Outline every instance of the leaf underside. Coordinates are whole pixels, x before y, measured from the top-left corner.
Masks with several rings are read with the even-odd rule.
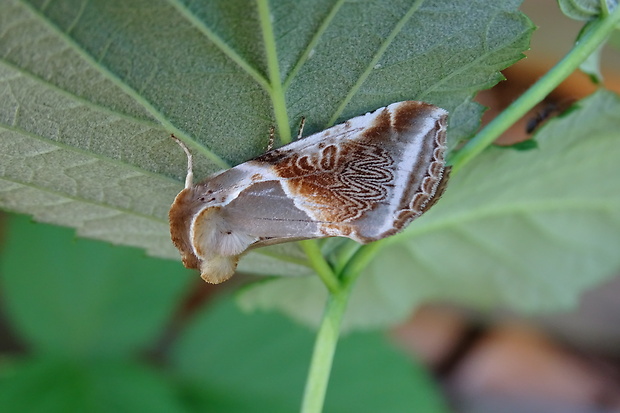
[[[30,214],[38,220],[76,228],[78,235],[141,248],[154,256],[177,259],[179,254],[170,243],[166,211],[183,184],[186,156],[168,136],[171,132],[187,143],[195,156],[195,175],[199,178],[262,153],[267,145],[269,127],[275,125],[280,145],[294,136],[302,115],[306,117],[305,135],[352,117],[399,100],[424,100],[450,111],[450,147],[475,132],[483,108],[471,101],[476,92],[502,80],[500,70],[521,58],[533,26],[517,9],[521,1],[372,1],[368,2],[310,1],[245,2],[224,0],[207,2],[94,0],[87,2],[72,0],[46,1],[4,0],[0,8],[0,208]],[[306,275],[312,272],[296,243],[255,250],[240,261],[240,271],[271,275]],[[397,245],[412,260],[416,255],[403,249],[430,221],[454,218],[439,211],[417,225]],[[450,191],[442,204],[450,205]]]

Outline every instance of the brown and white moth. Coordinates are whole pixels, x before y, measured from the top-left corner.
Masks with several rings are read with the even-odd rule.
[[[235,167],[213,175],[197,184],[192,184],[192,159],[189,150],[179,141],[188,156],[188,169],[185,188],[177,196],[169,212],[171,239],[181,253],[185,267],[199,269],[204,280],[211,283],[221,283],[233,275],[240,257],[246,250],[284,242],[338,236],[347,237],[361,243],[366,243],[384,238],[400,231],[434,204],[441,195],[447,176],[445,165],[447,114],[445,110],[423,102],[403,101],[384,107],[266,153]]]

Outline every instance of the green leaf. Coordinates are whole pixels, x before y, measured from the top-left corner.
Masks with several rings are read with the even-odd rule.
[[[538,149],[538,145],[537,141],[533,138],[530,138],[523,141],[518,142],[510,145],[498,145],[497,147],[501,149],[510,149],[520,151],[527,151],[531,150]]]
[[[598,84],[603,83],[603,78],[602,73],[600,69],[600,62],[603,45],[601,45],[598,49],[587,58],[579,67],[581,71],[588,75],[593,83]]]
[[[136,363],[113,359],[85,364],[49,357],[40,357],[12,363],[10,370],[6,369],[6,362],[0,380],[0,412],[59,413],[71,413],[76,412],[105,413],[109,412],[128,413],[140,412],[179,413],[186,411],[178,400],[169,381],[161,377],[149,368]]]
[[[591,23],[602,14],[610,13],[618,7],[618,0],[559,0],[559,5],[564,14],[573,19],[590,21],[581,30],[576,41],[577,42],[586,35],[591,27]],[[603,78],[600,67],[601,56],[605,43],[604,41],[580,66],[580,70],[587,74],[593,82],[597,84],[603,82]],[[605,2],[605,10],[601,10],[602,1]]]
[[[601,14],[601,1],[605,2],[606,11],[612,12],[618,4],[618,0],[558,0],[559,7],[565,15],[575,20],[591,20],[597,17]]]
[[[449,136],[453,145],[472,134],[478,125],[482,108],[471,100],[475,93],[503,79],[499,71],[522,57],[528,46],[532,23],[518,11],[519,1],[479,0],[472,2],[406,0],[351,2],[341,0],[256,2],[223,0],[203,2],[150,0],[58,0],[4,0],[0,6],[0,91],[0,207],[33,215],[35,219],[77,228],[79,235],[146,249],[150,255],[179,259],[168,237],[167,210],[182,185],[186,162],[183,153],[168,136],[172,132],[188,144],[195,155],[197,177],[204,177],[215,170],[244,161],[265,151],[270,125],[276,125],[280,143],[288,142],[302,115],[307,118],[305,133],[316,132],[338,121],[399,100],[414,99],[432,102],[451,111]],[[278,248],[260,249],[244,258],[239,269],[260,274],[310,274],[296,244]]]
[[[601,57],[605,43],[602,43],[594,52],[590,54],[586,60],[579,66],[579,69],[590,77],[591,81],[596,84],[603,83],[603,76],[601,70]],[[588,22],[590,23],[586,23],[578,35],[577,42],[579,42],[591,29],[593,22]]]
[[[416,305],[429,300],[454,301],[477,307],[504,306],[523,312],[538,312],[572,308],[583,291],[615,273],[620,267],[620,180],[620,142],[617,132],[620,128],[620,97],[609,92],[601,91],[579,103],[578,108],[549,121],[537,133],[538,150],[514,151],[492,147],[453,178],[441,202],[402,233],[387,240],[388,245],[374,260],[358,281],[345,318],[347,328],[367,328],[392,323],[407,316]],[[318,322],[325,293],[315,278],[285,279],[264,283],[243,292],[240,299],[245,308],[279,308],[295,318],[310,323]]]
[[[118,248],[99,242],[87,240],[74,240],[73,230],[28,222],[26,217],[13,216],[8,222],[7,240],[0,256],[0,271],[4,304],[14,327],[32,349],[75,357],[127,354],[146,347],[160,334],[189,280],[191,272],[180,268],[174,262],[145,257],[142,251],[126,248]]]
[[[173,352],[173,362],[180,377],[185,378],[198,411],[214,411],[231,413],[255,411],[276,413],[298,411],[313,343],[312,333],[276,314],[241,314],[231,300],[221,300],[207,311],[202,311],[189,327]],[[444,412],[448,411],[429,375],[423,368],[395,350],[381,334],[357,334],[345,337],[340,342],[327,397],[325,412],[397,412],[408,411],[412,405],[424,412]]]

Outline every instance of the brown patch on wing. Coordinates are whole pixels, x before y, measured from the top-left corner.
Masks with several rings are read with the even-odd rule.
[[[379,239],[400,231],[410,222],[432,206],[439,197],[447,177],[442,178],[445,164],[445,135],[447,114],[435,106],[421,102],[406,101],[376,111],[371,124],[353,129],[353,122],[349,121],[322,132],[316,139],[324,139],[297,152],[285,148],[269,152],[254,160],[271,165],[283,188],[295,201],[295,205],[309,215],[320,227],[320,231],[326,236],[349,236],[361,242]],[[420,154],[414,159],[406,156],[410,138],[421,140]],[[405,178],[409,185],[404,190],[399,187],[398,194],[394,193],[394,179],[401,171],[409,175]],[[388,219],[393,228],[385,232],[372,231],[382,219]],[[396,216],[375,217],[368,213],[375,210],[379,213],[388,209],[389,204]],[[359,225],[370,225],[363,228]]]
[[[307,212],[317,220],[326,223],[344,223],[360,217],[362,213],[373,208],[376,203],[385,199],[387,195],[387,186],[394,178],[391,169],[393,161],[389,153],[378,145],[347,140],[339,142],[338,145],[327,145],[322,149],[313,153],[301,155],[293,154],[283,162],[274,165],[274,170],[278,176],[284,179],[283,183],[294,196],[302,198]]]
[[[385,137],[390,135],[392,131],[392,119],[389,111],[387,108],[383,108],[378,114],[373,123],[363,132],[363,136],[371,142],[374,140],[384,139]]]
[[[424,118],[430,112],[434,111],[436,107],[427,103],[416,101],[406,101],[400,103],[397,109],[393,114],[393,128],[399,133],[407,132],[411,127],[414,119]]]

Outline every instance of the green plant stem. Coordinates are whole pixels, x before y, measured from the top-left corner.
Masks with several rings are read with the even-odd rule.
[[[347,265],[351,259],[357,252],[362,246],[362,245],[356,242],[350,240],[346,240],[348,241],[336,251],[335,257],[334,272],[337,274],[341,274],[343,270]]]
[[[331,267],[324,258],[316,240],[307,240],[299,242],[309,260],[312,267],[325,285],[330,293],[333,294],[337,293],[342,289],[339,281]]]
[[[321,325],[316,338],[311,362],[305,388],[301,411],[303,413],[318,413],[322,411],[333,360],[338,341],[341,323],[344,315],[347,303],[355,281],[367,264],[374,255],[374,251],[380,247],[380,243],[374,243],[369,245],[368,253],[360,256],[359,249],[353,255],[337,279],[328,263],[323,258],[319,267],[326,266],[330,275],[326,277],[320,273],[326,270],[317,271],[329,289],[329,294]],[[315,261],[312,257],[321,252],[316,242],[310,240],[301,242],[303,247],[314,265]],[[328,281],[331,285],[324,281],[327,277]]]
[[[353,285],[362,272],[378,252],[383,247],[384,243],[379,241],[360,247],[346,264],[339,275],[340,280],[345,287],[349,287]]]
[[[330,374],[335,351],[337,346],[342,319],[345,312],[347,302],[350,294],[351,288],[344,288],[335,293],[330,293],[319,331],[316,338],[312,358],[308,375],[301,408],[301,413],[320,413],[322,410]]]
[[[604,42],[614,28],[620,21],[620,6],[613,13],[604,17],[600,17],[598,21],[594,22],[590,30],[573,48],[566,56],[482,130],[459,151],[450,158],[449,163],[453,165],[452,174],[454,174],[492,143],[506,130],[533,107],[540,102],[564,80],[579,67],[582,62]]]

